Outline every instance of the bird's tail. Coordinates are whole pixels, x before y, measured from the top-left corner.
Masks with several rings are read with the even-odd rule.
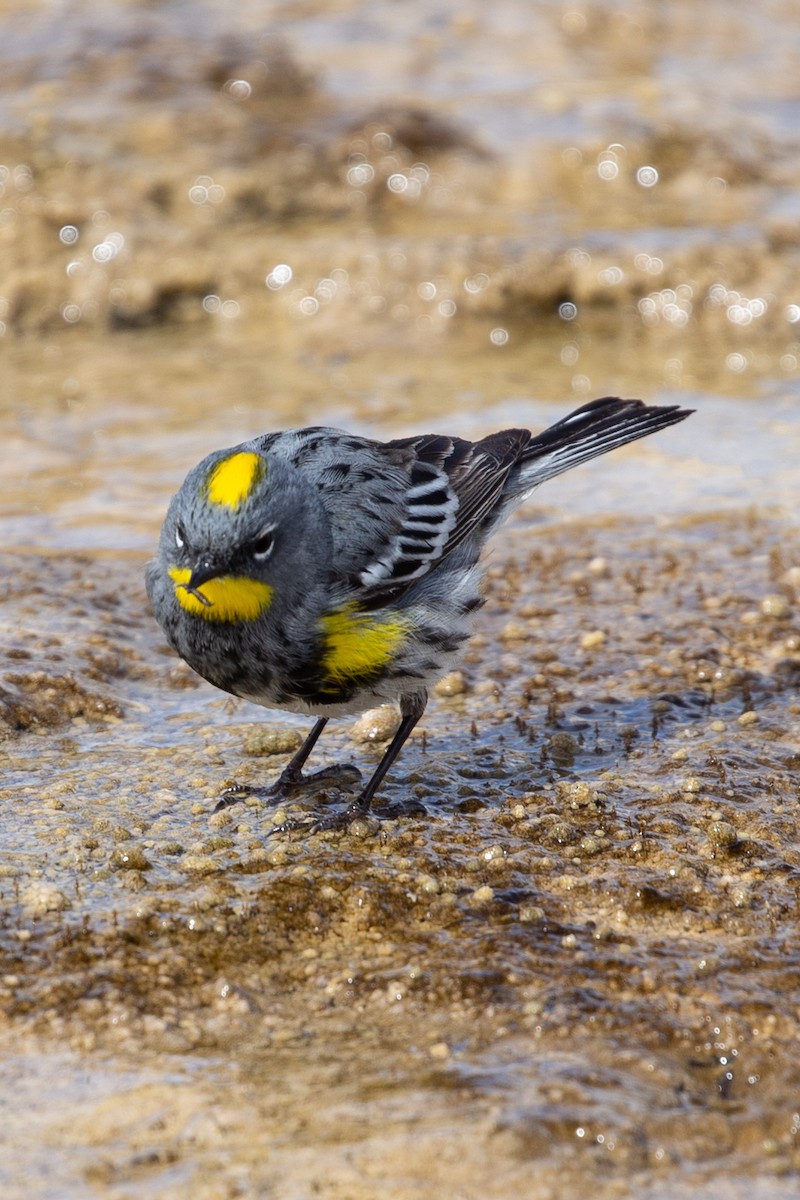
[[[516,469],[506,488],[517,503],[543,482],[577,465],[684,419],[693,411],[676,406],[648,406],[641,401],[606,397],[585,404],[539,434],[533,435],[519,457]]]

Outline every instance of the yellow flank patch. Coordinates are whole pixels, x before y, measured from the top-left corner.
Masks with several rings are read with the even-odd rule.
[[[186,612],[212,622],[227,623],[255,620],[265,612],[271,603],[273,589],[266,583],[245,577],[223,576],[207,581],[198,590],[211,603],[204,605],[197,597],[186,590],[191,574],[190,570],[183,568],[173,568],[168,572],[175,585],[175,594],[181,606]]]
[[[265,467],[264,461],[258,454],[251,452],[238,452],[219,462],[212,471],[208,479],[207,490],[208,497],[211,502],[233,509],[237,508],[250,494],[263,475]]]
[[[350,603],[322,618],[324,641],[322,669],[325,680],[324,691],[358,681],[374,678],[391,662],[410,628],[410,621],[396,616],[388,619],[360,612],[357,605]]]

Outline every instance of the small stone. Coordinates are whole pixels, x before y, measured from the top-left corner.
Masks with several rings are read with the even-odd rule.
[[[463,694],[466,690],[466,681],[463,673],[459,670],[454,670],[447,674],[435,684],[433,690],[436,695],[443,698],[451,697]]]
[[[548,833],[548,839],[558,844],[563,845],[572,844],[577,840],[578,832],[575,827],[567,822],[562,821],[558,821],[549,828]]]
[[[721,733],[725,731],[727,727],[725,722],[721,720],[714,720],[710,725],[711,731],[717,733]]]
[[[117,847],[110,853],[109,864],[113,870],[119,870],[145,871],[151,869],[152,865],[142,850],[135,846],[126,846],[125,848]]]
[[[609,575],[610,571],[609,565],[607,559],[601,556],[596,556],[591,559],[587,565],[588,572],[597,577],[604,577]]]
[[[472,894],[471,899],[472,903],[478,906],[484,905],[490,903],[494,898],[494,889],[487,884],[476,889]]]
[[[187,873],[197,875],[206,875],[217,873],[220,869],[218,863],[211,857],[207,855],[197,854],[187,854],[181,861],[180,865],[182,870]]]
[[[298,750],[302,743],[302,736],[298,731],[283,727],[256,727],[249,731],[243,742],[243,753],[252,756],[266,756],[292,754]]]
[[[763,615],[769,617],[776,619],[785,619],[790,616],[791,610],[791,606],[787,598],[781,594],[776,593],[769,594],[762,599],[760,606],[760,610]]]
[[[579,847],[580,853],[585,856],[590,857],[594,856],[601,852],[603,848],[603,840],[594,835],[586,835],[580,839]]]
[[[365,840],[368,838],[375,837],[380,832],[381,824],[378,818],[370,814],[363,816],[359,816],[352,820],[347,829],[350,836],[359,840]]]
[[[606,640],[606,635],[604,631],[600,630],[595,630],[584,633],[580,639],[580,645],[583,650],[590,650],[599,648],[603,646]]]
[[[710,825],[708,829],[708,835],[709,839],[714,845],[729,848],[736,844],[738,837],[735,827],[730,822],[723,820],[715,820]]]
[[[743,713],[737,718],[737,722],[739,725],[744,727],[752,725],[759,721],[759,717],[758,713],[752,710],[748,710]]]
[[[595,794],[591,785],[582,781],[559,781],[556,785],[556,795],[560,804],[568,806],[573,810],[586,807],[594,802]]]
[[[524,923],[533,923],[545,920],[545,911],[541,906],[529,904],[520,907],[519,914],[519,920]]]
[[[366,743],[385,742],[392,738],[397,731],[401,721],[400,713],[394,705],[383,705],[365,712],[354,722],[350,730],[350,738],[357,743]]]
[[[529,639],[531,635],[530,629],[526,626],[518,622],[510,621],[504,626],[499,635],[500,640],[505,641],[524,641]]]
[[[688,776],[684,781],[682,787],[682,792],[690,794],[698,794],[701,789],[701,782],[698,777]]]
[[[70,907],[70,902],[66,895],[53,884],[42,881],[32,883],[21,892],[20,899],[23,907],[30,916],[39,917],[46,913],[64,911]]]
[[[447,1059],[451,1055],[450,1047],[444,1042],[438,1042],[433,1044],[429,1048],[429,1054],[432,1059],[441,1061]]]

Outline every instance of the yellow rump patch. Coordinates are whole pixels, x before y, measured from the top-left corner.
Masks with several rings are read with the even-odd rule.
[[[396,616],[388,619],[360,612],[356,604],[350,603],[322,618],[324,647],[321,665],[325,679],[324,690],[331,690],[357,681],[373,679],[391,662],[410,628],[410,621]]]
[[[225,576],[209,580],[198,589],[209,601],[209,605],[205,605],[185,589],[191,575],[190,570],[183,568],[172,568],[169,574],[175,585],[175,594],[181,606],[186,612],[212,622],[225,623],[255,620],[267,610],[271,602],[273,590],[268,584],[245,577]]]
[[[239,506],[250,494],[263,475],[265,467],[264,461],[258,454],[251,452],[237,452],[217,464],[210,474],[207,486],[208,497],[211,502],[233,509]]]

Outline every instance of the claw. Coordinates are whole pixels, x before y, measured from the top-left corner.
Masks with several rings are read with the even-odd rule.
[[[214,814],[252,797],[275,803],[299,793],[307,793],[312,794],[331,789],[343,792],[352,792],[358,789],[362,781],[361,772],[351,764],[337,764],[308,775],[282,775],[271,785],[264,787],[235,784],[224,790],[213,810]]]

